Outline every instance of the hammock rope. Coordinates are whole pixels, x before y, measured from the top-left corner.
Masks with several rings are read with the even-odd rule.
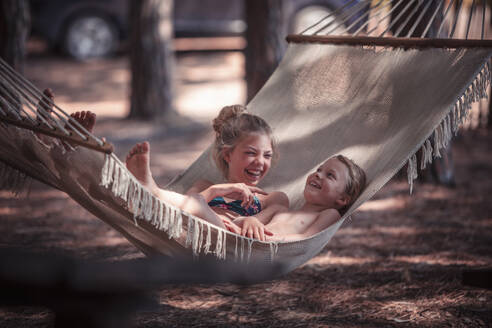
[[[23,77],[0,58],[0,73],[1,79],[0,88],[1,104],[4,105],[1,112],[0,119],[9,123],[54,137],[88,147],[102,152],[109,153],[113,152],[113,145],[104,142],[86,129],[52,101],[52,100],[39,90],[29,81]],[[51,108],[53,109],[50,113],[44,108]],[[24,108],[29,109],[29,114]]]
[[[412,0],[408,1],[402,0],[393,0],[389,1],[379,0],[364,0],[358,2],[350,1],[341,6],[301,32],[300,35],[343,35],[358,36],[362,34],[379,38],[394,37],[400,37],[405,28],[410,29],[403,38],[410,38],[428,13],[434,2],[435,8],[419,38],[424,38],[439,17],[439,13],[445,5],[445,0],[434,1]],[[455,9],[453,5],[455,0],[451,0],[442,16],[442,20],[439,24],[437,35],[439,35],[447,25],[452,26],[446,38],[454,38],[457,26],[463,7],[463,0],[459,0]],[[478,5],[476,0],[473,0],[468,15],[463,39],[468,41],[474,14]],[[376,36],[372,35],[385,21],[389,17],[402,6],[402,8],[381,33]],[[482,2],[482,11],[480,40],[485,39],[485,30],[486,4]],[[454,9],[454,17],[448,22],[448,14]],[[375,26],[366,31],[369,24],[376,19]],[[398,29],[391,35],[389,34],[398,23]],[[404,16],[404,22],[399,22]],[[465,43],[462,47],[469,47]],[[381,17],[382,12],[387,12]]]

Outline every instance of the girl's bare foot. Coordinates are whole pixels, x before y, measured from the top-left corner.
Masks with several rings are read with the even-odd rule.
[[[158,188],[152,176],[150,168],[150,146],[148,142],[144,142],[135,145],[129,152],[126,158],[126,166],[129,171],[146,187],[154,193]]]
[[[39,117],[41,117],[48,121],[49,123],[49,114],[53,111],[54,95],[53,91],[49,88],[45,88],[43,92],[44,97],[39,100],[37,108],[37,116],[38,121],[42,122],[43,120]]]
[[[76,112],[71,114],[70,116],[89,132],[92,133],[94,127],[96,122],[96,114],[93,113],[89,111],[78,111]]]

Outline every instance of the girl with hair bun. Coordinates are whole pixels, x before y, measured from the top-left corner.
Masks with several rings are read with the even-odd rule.
[[[216,164],[227,182],[220,184],[216,184],[204,179],[197,181],[184,195],[159,188],[152,177],[150,170],[150,146],[148,142],[135,145],[130,151],[126,159],[126,164],[131,173],[157,197],[174,205],[192,214],[224,228],[237,218],[255,215],[273,205],[289,206],[288,197],[282,192],[272,192],[268,193],[257,187],[258,183],[265,177],[277,155],[275,142],[272,135],[272,131],[268,123],[258,116],[248,113],[245,106],[239,105],[225,106],[213,121],[213,127],[216,134],[213,150],[213,156]],[[268,232],[260,226],[251,231],[251,237],[256,236],[263,240]]]
[[[268,172],[276,156],[276,146],[270,126],[261,117],[248,113],[245,106],[239,105],[225,106],[213,121],[213,125],[216,135],[213,150],[213,156],[218,169],[219,169],[228,183],[214,185],[208,180],[198,180],[186,194],[199,193],[215,211],[225,215],[229,218],[234,218],[238,215],[222,211],[231,211],[242,216],[248,216],[256,214],[273,203],[288,205],[288,198],[282,192],[275,192],[268,194],[256,187]],[[226,201],[224,197],[228,198],[234,201]]]

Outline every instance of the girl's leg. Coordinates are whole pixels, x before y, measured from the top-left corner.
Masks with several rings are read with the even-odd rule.
[[[126,159],[126,165],[129,171],[147,188],[157,197],[163,201],[167,202],[193,215],[201,218],[224,229],[225,227],[221,219],[208,205],[203,197],[199,194],[191,195],[185,195],[170,191],[161,189],[158,187],[153,178],[150,169],[150,146],[148,142],[144,142],[136,145],[131,149]]]
[[[225,228],[225,226],[221,219],[208,205],[204,198],[200,194],[185,195],[163,189],[159,189],[155,195],[160,199],[173,205],[183,210],[188,213],[201,218],[207,221],[220,227]]]

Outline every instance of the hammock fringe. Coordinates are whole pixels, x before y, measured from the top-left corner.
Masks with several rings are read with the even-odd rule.
[[[225,229],[216,228],[207,222],[160,200],[142,186],[135,178],[113,154],[105,154],[105,161],[101,170],[101,180],[100,185],[111,191],[113,195],[127,202],[127,208],[133,215],[134,224],[138,226],[138,219],[144,220],[159,230],[166,232],[170,239],[178,239],[184,232],[186,233],[185,246],[192,249],[194,258],[202,254],[213,253],[217,258],[225,260],[227,252],[226,246],[228,233]],[[250,261],[254,239],[234,235],[236,242],[234,253],[235,259]],[[270,246],[272,259],[278,249],[277,243],[271,242]],[[212,244],[212,228],[217,232],[215,242]],[[249,241],[247,252],[245,248],[245,240]],[[238,252],[238,239],[242,241]],[[216,247],[212,250],[212,245]]]
[[[457,136],[460,126],[464,123],[468,117],[473,103],[484,99],[488,99],[487,90],[492,81],[490,62],[488,60],[482,67],[474,79],[465,89],[461,96],[459,96],[455,104],[451,107],[446,115],[436,127],[431,135],[418,147],[417,151],[407,157],[407,178],[409,185],[409,193],[412,194],[413,190],[413,181],[418,177],[417,168],[417,162],[416,153],[420,148],[421,154],[420,170],[424,170],[428,164],[432,164],[433,158],[441,158],[441,150],[447,148],[453,136]],[[432,148],[432,141],[434,145]]]
[[[0,190],[5,190],[9,191],[15,195],[15,196],[19,196],[24,190],[28,190],[32,182],[32,179],[24,173],[20,171],[1,161],[0,162]]]

